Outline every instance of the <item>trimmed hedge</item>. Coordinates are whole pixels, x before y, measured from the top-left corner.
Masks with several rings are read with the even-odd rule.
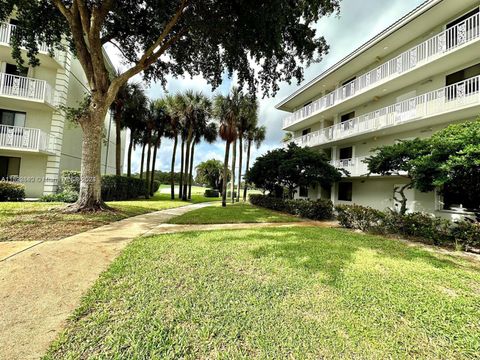
[[[220,192],[218,190],[210,189],[206,189],[204,193],[204,197],[209,198],[218,198],[220,196]]]
[[[0,202],[11,201],[21,201],[25,199],[25,186],[22,184],[14,182],[0,181]]]
[[[320,199],[314,201],[308,200],[285,200],[265,195],[253,194],[249,196],[250,203],[253,205],[262,207],[277,211],[285,212],[305,218],[316,220],[325,220],[333,218],[333,205],[330,200]]]
[[[447,220],[424,213],[419,212],[402,215],[395,212],[382,212],[372,208],[355,205],[339,205],[335,207],[337,214],[337,219],[342,227],[383,234],[392,234],[410,237],[429,244],[438,245],[444,245],[454,247],[460,247],[466,250],[476,249],[480,249],[480,223],[466,220],[460,221],[455,223]]]
[[[102,199],[105,201],[117,201],[135,199],[146,195],[147,190],[146,180],[132,177],[112,175],[103,175],[101,179],[101,185]],[[64,171],[62,175],[63,192],[75,192],[78,194],[80,186],[80,172],[76,171]],[[154,181],[154,190],[157,191],[160,186],[159,181]]]

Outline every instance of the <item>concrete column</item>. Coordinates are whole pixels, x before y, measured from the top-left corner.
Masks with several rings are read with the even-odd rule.
[[[56,192],[60,181],[60,168],[61,152],[63,140],[63,135],[66,119],[65,113],[59,110],[59,106],[67,106],[68,92],[71,74],[71,68],[72,56],[69,52],[65,54],[64,67],[57,70],[54,92],[54,102],[57,109],[53,111],[50,130],[50,135],[53,140],[53,153],[48,156],[45,174],[46,180],[44,184],[44,194],[51,194]]]

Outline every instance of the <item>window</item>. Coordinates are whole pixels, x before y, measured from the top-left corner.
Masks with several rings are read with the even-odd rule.
[[[471,94],[479,92],[479,85],[478,78],[474,78],[480,75],[480,64],[476,64],[476,65],[466,68],[446,76],[446,86],[448,86],[446,96],[448,100],[454,99],[458,96]],[[462,83],[457,86],[449,86],[457,83]]]
[[[352,201],[352,189],[353,185],[352,182],[340,182],[338,188],[338,200],[345,201]]]
[[[311,132],[311,128],[306,128],[308,129],[304,129],[302,132],[302,136],[304,136],[310,133]]]
[[[466,211],[480,211],[480,204],[476,203],[476,197],[466,193],[463,189],[452,186],[446,186],[442,192],[443,198],[443,210],[458,210],[462,209]]]
[[[21,70],[14,64],[7,63],[6,66],[5,71],[6,73],[11,75],[22,76],[26,77],[27,75],[28,70],[26,69]]]
[[[308,197],[308,188],[304,186],[301,186],[299,189],[299,196],[302,197]]]
[[[341,148],[339,152],[340,160],[349,159],[351,159],[353,156],[353,148],[351,147],[347,147],[345,148]]]
[[[26,114],[22,112],[17,112],[4,110],[0,109],[0,125],[15,126],[20,127],[24,127],[25,125]]]
[[[469,12],[458,18],[446,25],[446,29],[448,30],[447,37],[447,49],[460,45],[467,39],[471,39],[476,29],[479,25],[477,21],[465,21],[465,28],[466,32],[464,36],[459,36],[459,28],[454,28],[461,23],[479,12],[479,8],[478,7],[473,10]]]
[[[9,177],[19,176],[20,170],[20,158],[12,157],[8,157],[0,156],[0,180],[5,179]]]
[[[353,124],[350,122],[348,121],[350,120],[354,118],[355,118],[355,111],[352,111],[352,112],[342,115],[340,119],[341,123],[341,129],[344,131],[349,130],[347,129],[353,128]]]

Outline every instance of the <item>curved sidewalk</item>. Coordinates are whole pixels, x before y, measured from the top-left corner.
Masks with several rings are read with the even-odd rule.
[[[62,328],[65,321],[79,305],[80,298],[131,240],[145,234],[174,217],[199,208],[211,205],[210,203],[203,203],[174,208],[129,218],[57,241],[37,242],[14,253],[0,262],[0,359],[29,359],[41,357]]]

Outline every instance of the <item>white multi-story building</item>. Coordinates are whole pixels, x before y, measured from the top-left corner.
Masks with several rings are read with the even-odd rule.
[[[28,68],[28,71],[19,71],[11,54],[10,40],[16,26],[15,18],[0,24],[0,180],[16,178],[26,185],[26,197],[38,197],[44,194],[54,193],[57,189],[62,170],[80,170],[82,134],[80,127],[69,122],[65,117],[64,112],[58,110],[64,107],[77,107],[89,91],[85,74],[79,62],[70,52],[56,51],[54,57],[50,56],[46,47],[41,45],[39,54],[40,66]],[[105,120],[105,137],[102,150],[102,173],[115,173],[115,126],[109,113]],[[126,143],[123,135],[122,147]]]
[[[300,88],[279,104],[276,108],[292,113],[284,119],[283,129],[294,133],[294,141],[301,146],[307,146],[326,152],[334,166],[348,170],[350,175],[329,189],[300,189],[296,196],[314,198],[331,198],[335,204],[359,204],[381,209],[397,206],[394,200],[394,187],[408,182],[404,177],[365,176],[368,171],[363,159],[372,153],[372,149],[387,144],[392,144],[399,139],[421,138],[426,137],[454,122],[470,121],[476,119],[480,113],[480,20],[478,0],[428,0],[320,75]],[[478,204],[469,204],[468,193],[464,198],[407,190],[409,211],[425,211],[441,216],[454,218],[469,208],[477,208]]]

